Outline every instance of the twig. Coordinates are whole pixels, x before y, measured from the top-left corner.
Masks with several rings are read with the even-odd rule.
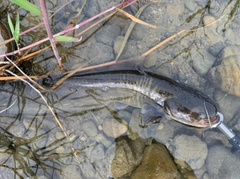
[[[13,106],[15,104],[16,100],[16,98],[13,103],[11,105],[4,109],[0,111],[0,113],[1,113],[7,110]]]
[[[60,57],[55,43],[52,32],[51,31],[48,18],[46,4],[45,5],[45,0],[40,0],[40,4],[42,12],[42,16],[45,26],[48,36],[49,40],[51,44],[52,48],[53,51],[57,61],[61,69],[63,68],[62,65],[61,61],[61,57]]]
[[[53,37],[57,37],[58,36],[63,35],[74,30],[78,29],[84,25],[88,23],[105,14],[119,7],[128,4],[126,5],[130,5],[136,2],[138,0],[129,0],[127,1],[126,1],[115,6],[100,13],[96,15],[91,18],[90,18],[85,21],[80,23],[73,27],[60,32],[53,35]],[[20,49],[22,51],[26,50],[47,41],[48,40],[50,39],[47,37],[32,44],[27,46]],[[2,57],[14,55],[18,53],[18,51],[14,51],[6,54],[1,54],[0,57]]]
[[[68,141],[69,140],[71,144],[71,149],[73,153],[77,160],[78,161],[79,161],[76,153],[68,136],[67,133],[61,124],[58,118],[54,112],[51,106],[50,106],[45,98],[38,89],[37,89],[31,84],[27,81],[19,77],[19,76],[12,72],[8,70],[4,70],[7,72],[12,75],[16,77],[20,80],[26,83],[27,84],[40,95],[43,100],[47,106],[54,117],[58,125],[61,129]],[[26,75],[20,68],[16,65],[7,57],[5,58],[14,65],[24,76],[32,82],[34,81]]]

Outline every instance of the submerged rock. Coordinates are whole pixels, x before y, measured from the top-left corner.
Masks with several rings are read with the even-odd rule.
[[[208,174],[210,175],[210,178],[228,179],[233,178],[231,179],[235,179],[239,178],[240,174],[239,166],[240,166],[239,154],[232,154],[230,149],[223,146],[222,145],[220,146],[215,145],[209,149],[209,152],[208,157],[206,161],[206,165],[208,170]]]
[[[239,81],[240,77],[240,63],[239,59],[240,57],[239,48],[236,52],[235,48],[231,49],[233,47],[226,47],[220,54],[220,64],[209,71],[210,77],[213,83],[223,91],[230,94],[240,97],[240,85]]]
[[[166,148],[163,144],[157,143],[159,144],[153,144],[145,149],[142,162],[134,172],[131,177],[131,179],[140,179],[138,178],[145,179],[181,179],[182,177],[175,164],[171,156],[168,152]]]
[[[196,136],[190,136],[186,135],[182,134],[184,135],[177,135],[173,140],[172,145],[170,148],[170,150],[175,158],[185,161],[192,169],[200,169],[203,165],[207,156],[208,152],[207,145],[203,142]]]
[[[132,140],[127,137],[121,137],[117,139],[115,155],[111,166],[112,177],[115,178],[125,177],[129,177],[133,171],[139,164],[141,161],[143,152],[145,147],[145,143],[143,139],[139,138],[135,140]]]

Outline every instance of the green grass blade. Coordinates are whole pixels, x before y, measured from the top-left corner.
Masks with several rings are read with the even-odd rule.
[[[20,32],[20,24],[19,15],[17,12],[17,15],[15,27],[14,37],[16,42],[20,41],[19,40]]]
[[[41,11],[38,7],[31,3],[26,0],[11,0],[12,2],[29,11],[39,16],[41,16]]]
[[[11,19],[9,13],[8,16],[8,24],[11,32],[14,37],[15,32],[14,27],[14,26]]]
[[[77,42],[81,41],[81,38],[77,38],[68,36],[58,36],[54,38],[55,41],[68,42]]]

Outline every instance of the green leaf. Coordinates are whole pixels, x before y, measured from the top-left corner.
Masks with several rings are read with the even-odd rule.
[[[20,41],[19,40],[20,32],[20,25],[19,14],[17,13],[16,23],[15,28],[14,37],[16,42]]]
[[[54,38],[55,41],[70,42],[77,42],[81,41],[82,38],[78,38],[67,36],[58,36]]]
[[[15,29],[14,31],[14,26],[11,19],[9,13],[8,16],[8,22],[10,29],[11,32],[14,37]]]
[[[11,0],[12,2],[29,11],[39,16],[41,16],[41,14],[42,14],[40,9],[38,7],[31,3],[26,0]]]

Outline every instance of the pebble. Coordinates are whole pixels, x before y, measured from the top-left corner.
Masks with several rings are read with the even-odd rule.
[[[162,144],[166,144],[168,140],[173,138],[174,131],[174,127],[168,123],[171,121],[165,121],[165,123],[163,118],[163,122],[159,125],[159,129],[155,131],[154,137],[156,141],[157,140],[159,142],[164,143]],[[163,126],[165,127],[162,127]]]
[[[206,144],[199,139],[198,137],[194,136],[189,136],[184,134],[182,135],[178,135],[175,137],[174,138],[172,144],[173,148],[170,148],[170,150],[175,158],[186,161],[186,162],[193,170],[196,169],[200,169],[203,165],[207,156],[208,152],[208,150]]]
[[[215,22],[216,21],[215,17],[208,15],[206,16],[204,16],[203,21],[205,26],[211,26],[211,28],[216,29],[217,25]]]
[[[190,11],[192,12],[195,11],[195,10],[197,6],[196,2],[192,0],[186,0],[185,3],[186,8]]]
[[[62,133],[64,132],[56,132],[55,135],[56,139],[61,139],[65,137],[66,136]]]
[[[85,121],[87,122],[83,122],[81,127],[83,131],[84,131],[86,135],[90,137],[94,137],[98,134],[98,130],[96,124],[92,121]]]
[[[111,145],[113,141],[110,141],[104,134],[100,133],[95,137],[95,140],[99,143],[101,143],[107,148]]]
[[[204,49],[199,49],[199,53],[197,53],[193,54],[193,66],[197,73],[202,76],[206,74],[207,74],[207,73],[214,63],[215,61],[217,59]]]
[[[183,4],[179,3],[172,5],[168,5],[167,8],[167,13],[166,11],[167,14],[176,15],[178,16],[184,12],[184,8]]]
[[[127,129],[126,125],[124,125],[117,121],[116,119],[112,118],[106,118],[103,123],[103,130],[105,134],[109,137],[114,138],[116,138],[124,134],[125,132],[126,134]]]
[[[143,63],[144,67],[149,68],[155,66],[158,58],[157,55],[157,53],[152,52],[154,53],[149,54],[146,58]]]
[[[62,146],[58,146],[60,147],[56,148],[56,153],[61,154],[65,153],[65,148]]]

